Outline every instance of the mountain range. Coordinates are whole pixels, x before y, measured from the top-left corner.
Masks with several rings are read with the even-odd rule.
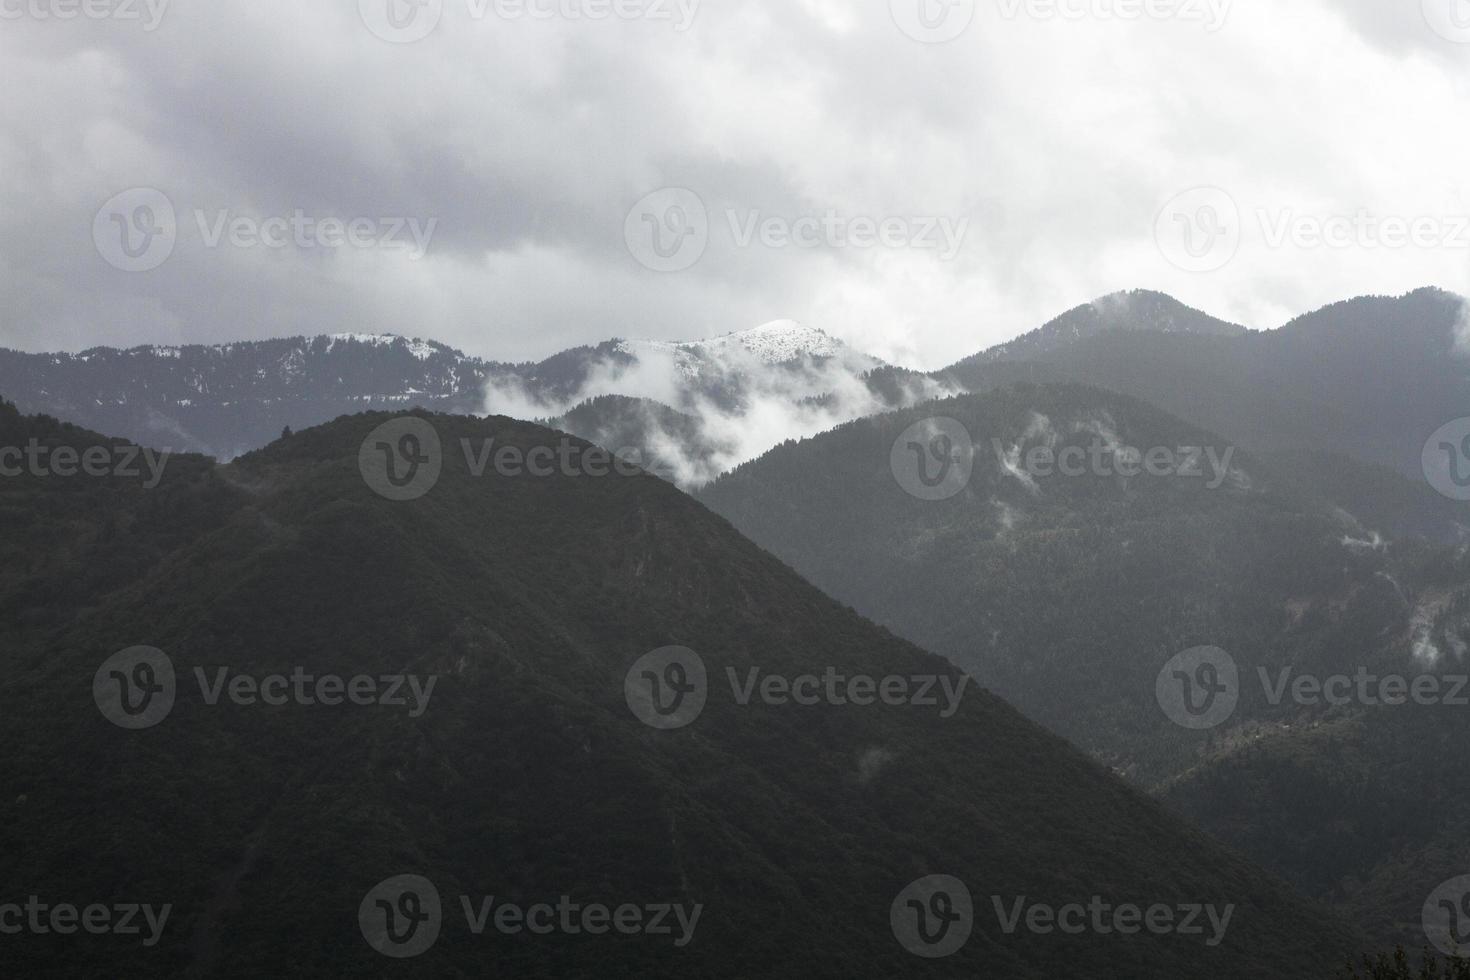
[[[480,360],[435,342],[388,335],[342,334],[207,346],[147,346],[123,350],[101,347],[74,354],[36,354],[0,349],[0,390],[26,412],[47,414],[150,445],[230,459],[267,444],[288,428],[304,428],[356,411],[413,408],[467,414],[497,413],[556,422],[589,439],[640,454],[641,463],[687,486],[698,485],[787,438],[816,433],[849,418],[923,401],[952,390],[946,382],[886,365],[813,328],[782,321],[710,340],[693,342],[618,340],[566,350],[539,362],[513,364]]]
[[[1329,901],[1379,944],[1423,942],[1419,910],[1436,885],[1470,866],[1461,820],[1470,803],[1455,747],[1466,738],[1465,710],[1448,703],[1393,705],[1359,694],[1340,702],[1291,694],[1298,679],[1418,677],[1448,693],[1465,674],[1470,603],[1464,506],[1429,487],[1421,460],[1428,435],[1456,417],[1451,393],[1465,388],[1467,367],[1457,352],[1459,299],[1424,290],[1396,300],[1362,299],[1292,323],[1276,334],[1088,332],[1063,325],[1030,341],[1036,360],[1018,363],[1048,383],[999,379],[1004,356],[953,368],[982,392],[859,420],[768,453],[700,490],[699,498],[823,590],[898,633],[949,658],[1033,717],[1320,900]],[[1171,717],[1160,700],[1175,658],[1207,648],[1222,651],[1235,674],[1230,714],[1195,729]],[[1262,381],[1275,369],[1271,353],[1291,352],[1298,380],[1287,398]],[[1196,470],[1145,470],[1138,462],[1158,451],[1164,460],[1198,459]],[[1376,412],[1377,438],[1358,445],[1346,436]],[[1055,462],[1070,451],[1088,463],[1067,474]],[[1423,385],[1403,384],[1399,372],[1423,371]],[[1189,419],[1159,409],[1168,394]],[[1415,480],[1370,458],[1418,472]]]
[[[414,407],[458,413],[496,413],[548,422],[601,444],[633,453],[649,468],[690,490],[790,439],[809,437],[853,419],[965,392],[987,391],[1020,381],[1081,383],[1135,396],[1258,453],[1343,454],[1417,476],[1423,440],[1470,399],[1465,367],[1470,331],[1462,298],[1426,288],[1399,298],[1365,297],[1331,305],[1269,331],[1248,331],[1145,289],[1112,294],[1068,311],[1035,330],[937,371],[920,372],[885,364],[814,328],[785,320],[705,341],[611,340],[524,364],[486,361],[431,341],[383,335],[334,335],[210,346],[98,348],[76,354],[34,354],[0,349],[0,390],[25,411],[48,414],[144,443],[229,459],[266,444],[284,429],[315,425],[349,412]]]
[[[852,855],[907,853],[909,880],[957,866],[1056,897],[1106,879],[1134,894],[1172,894],[1154,874],[1161,859],[1197,896],[1232,880],[1282,928],[1212,962],[1211,975],[1323,975],[1361,948],[1422,945],[1425,896],[1470,866],[1463,828],[1470,786],[1457,763],[1467,712],[1454,706],[1323,699],[1321,682],[1361,675],[1431,680],[1446,691],[1470,667],[1470,524],[1461,501],[1427,470],[1438,434],[1470,405],[1465,301],[1430,289],[1337,303],[1269,331],[1245,330],[1148,291],[1113,294],[940,371],[920,373],[884,364],[789,321],[696,343],[610,341],[519,366],[477,360],[428,341],[361,336],[59,355],[0,353],[0,390],[16,398],[6,439],[101,440],[52,416],[153,445],[168,431],[206,455],[179,457],[159,492],[0,480],[15,535],[2,582],[6,637],[26,672],[3,714],[69,746],[81,719],[44,707],[108,648],[144,643],[266,670],[287,661],[350,667],[344,644],[381,663],[477,664],[483,683],[445,725],[349,735],[314,720],[289,734],[319,759],[353,738],[423,799],[431,836],[411,838],[406,864],[433,864],[475,834],[507,837],[475,860],[491,894],[494,859],[519,866],[539,819],[570,856],[600,853],[571,810],[608,824],[660,868],[616,781],[575,785],[575,752],[609,744],[614,768],[660,802],[659,833],[720,854],[721,842],[752,841],[761,868],[785,868],[800,839],[833,892],[798,896],[795,874],[760,892],[761,869],[690,879],[687,861],[646,881],[615,861],[601,881],[679,882],[684,892],[785,908],[817,898],[859,921],[900,864],[854,865]],[[149,805],[166,808],[170,771],[194,745],[225,746],[259,782],[256,798],[206,783],[198,799],[251,814],[166,865],[192,882],[189,949],[169,951],[171,968],[215,967],[243,929],[290,929],[278,921],[233,919],[251,887],[300,897],[289,872],[229,843],[266,840],[278,822],[268,786],[340,795],[386,822],[342,817],[378,849],[411,823],[392,795],[357,796],[348,775],[303,770],[269,726],[204,713],[200,728],[154,757],[93,737],[82,754],[31,750],[15,763],[21,790],[12,844],[56,826],[105,856],[120,847],[102,831],[57,823],[56,812],[96,810],[101,800],[80,773],[144,762]],[[681,747],[617,735],[605,681],[642,651],[696,649],[717,669],[755,666],[761,649],[788,675],[839,664],[913,672],[927,649],[983,685],[987,732],[811,714],[794,721],[755,710],[718,722],[718,738]],[[350,479],[370,429],[417,407],[443,436],[446,491],[394,509]],[[1200,962],[1151,947],[1065,942],[1042,949],[1001,930],[961,961],[1012,975],[1086,975],[1075,956],[1133,975],[1191,975]],[[647,476],[614,480],[470,478],[489,456],[457,453],[461,438],[524,448],[554,439],[623,451],[694,498]],[[841,929],[791,971],[915,970],[891,938]],[[478,823],[491,808],[532,804],[541,712],[572,720],[552,811]],[[727,933],[694,972],[770,971],[776,942],[743,946]],[[508,790],[456,809],[462,752]],[[594,970],[574,947],[526,951],[528,969]],[[495,757],[474,721],[487,704],[504,713],[510,761]],[[45,851],[15,873],[39,883],[81,862]],[[1200,723],[1188,685],[1228,695],[1229,712]],[[1054,856],[1115,853],[1114,860],[1057,878]],[[312,821],[298,844],[338,865],[326,825]],[[739,923],[760,936],[831,928],[797,915],[788,924]],[[874,802],[870,787],[902,769],[898,798]],[[516,637],[476,616],[485,607],[518,622]],[[378,761],[347,766],[373,788]],[[923,828],[897,824],[923,798]],[[382,739],[417,745],[408,758]],[[672,961],[637,960],[655,975]]]
[[[1300,977],[1331,968],[1355,948],[1343,922],[1201,833],[987,692],[966,687],[955,666],[866,621],[799,578],[690,497],[638,471],[508,475],[473,464],[484,441],[525,454],[566,441],[560,433],[502,417],[364,413],[291,435],[227,464],[192,456],[168,466],[159,484],[25,474],[0,484],[0,506],[32,533],[0,542],[7,669],[0,711],[7,746],[0,877],[17,893],[57,902],[104,894],[170,912],[151,943],[45,934],[6,938],[6,961],[18,975],[283,975],[750,976],[967,975]],[[741,697],[725,676],[930,678],[959,693],[947,713],[918,699],[876,704]],[[1005,927],[1004,908],[1102,904],[1201,914],[1199,931],[1083,933]],[[587,933],[558,917],[544,936],[485,915],[535,907],[679,912],[679,929]],[[333,704],[298,695],[270,701],[271,677],[338,678],[337,692],[408,676],[422,697]],[[114,440],[0,405],[0,441],[87,453]],[[410,500],[372,461],[404,431],[446,447]],[[686,712],[646,682],[674,663],[706,671],[701,710]],[[919,954],[954,929],[956,941],[938,961]]]

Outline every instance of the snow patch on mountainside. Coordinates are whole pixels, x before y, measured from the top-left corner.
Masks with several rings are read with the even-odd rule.
[[[883,365],[883,361],[852,350],[844,343],[821,330],[790,320],[779,320],[753,328],[705,340],[689,341],[665,341],[641,339],[623,340],[617,343],[617,350],[640,360],[665,360],[671,362],[679,376],[687,380],[695,380],[720,374],[740,365],[775,365],[811,359],[841,358],[854,370],[869,370]]]
[[[831,337],[823,331],[791,320],[778,320],[755,328],[714,338],[697,345],[716,356],[729,350],[737,348],[754,355],[761,363],[774,364],[805,357],[836,357],[850,350],[842,341]]]

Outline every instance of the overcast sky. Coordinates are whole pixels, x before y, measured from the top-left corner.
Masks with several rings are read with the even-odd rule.
[[[1470,0],[997,0],[172,0],[0,0],[0,345],[32,350],[222,341],[318,332],[390,332],[431,337],[483,356],[521,360],[617,335],[687,340],[794,317],[898,363],[934,368],[1031,328],[1072,305],[1129,286],[1161,289],[1217,315],[1262,328],[1350,294],[1403,292],[1428,283],[1470,293]]]

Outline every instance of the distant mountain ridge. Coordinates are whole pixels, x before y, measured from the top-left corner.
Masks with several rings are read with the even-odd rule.
[[[1072,343],[1113,331],[1131,331],[1204,336],[1238,336],[1248,332],[1244,327],[1224,321],[1192,308],[1165,294],[1149,290],[1138,289],[1113,293],[1069,310],[1040,327],[1005,343],[994,346],[957,363],[954,367],[1008,360],[1027,360],[1056,350]]]
[[[32,354],[0,349],[0,392],[28,412],[49,414],[96,430],[117,432],[142,444],[232,458],[261,447],[288,428],[301,429],[359,411],[416,407],[459,414],[504,414],[524,419],[553,419],[573,433],[602,441],[619,436],[612,449],[632,449],[667,462],[659,471],[686,486],[697,485],[786,438],[817,432],[853,417],[934,397],[951,390],[944,384],[860,352],[823,331],[787,319],[701,341],[612,340],[559,352],[539,362],[511,363],[484,360],[431,340],[390,335],[338,334],[213,345],[147,346],[123,350],[101,347],[75,354]]]
[[[1390,467],[1411,478],[1422,477],[1420,458],[1425,439],[1440,426],[1470,413],[1470,354],[1466,299],[1431,286],[1396,297],[1366,296],[1335,303],[1298,317],[1276,329],[1260,331],[1199,330],[1160,332],[1115,329],[1089,333],[1064,342],[1054,330],[1048,343],[1033,344],[1025,359],[981,353],[938,374],[967,390],[989,390],[1019,381],[1082,383],[1141,398],[1185,420],[1260,452],[1331,452]]]
[[[702,341],[612,340],[559,352],[539,362],[509,363],[482,360],[429,339],[352,334],[185,347],[97,348],[77,354],[32,354],[0,350],[0,392],[29,412],[44,413],[145,443],[230,458],[268,443],[286,427],[301,428],[364,409],[424,408],[437,411],[552,420],[578,435],[603,441],[613,432],[649,457],[666,457],[665,473],[687,488],[699,486],[785,440],[803,438],[856,418],[969,391],[989,391],[1018,382],[1079,382],[1135,396],[1257,452],[1334,452],[1415,475],[1424,438],[1470,406],[1470,319],[1463,299],[1435,288],[1396,297],[1363,297],[1332,304],[1270,331],[1249,331],[1146,289],[1115,293],[1067,311],[1034,331],[929,374],[888,365],[819,329],[784,320]]]
[[[49,414],[90,428],[115,432],[144,444],[231,458],[266,444],[288,426],[302,427],[344,414],[374,408],[430,406],[447,411],[473,411],[491,366],[433,341],[387,335],[337,334],[212,345],[144,346],[127,349],[97,347],[78,353],[31,354],[0,349],[0,391],[25,410]]]

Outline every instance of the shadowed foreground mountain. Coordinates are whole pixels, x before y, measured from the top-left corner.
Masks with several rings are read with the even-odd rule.
[[[473,476],[460,440],[528,450],[562,438],[524,422],[421,415],[445,447],[438,482],[417,500],[388,500],[365,483],[358,450],[373,458],[386,415],[358,415],[298,434],[226,466],[176,459],[154,490],[118,478],[11,477],[0,482],[6,525],[34,530],[0,539],[7,668],[0,699],[6,797],[0,804],[0,877],[10,902],[172,905],[160,937],[25,932],[4,937],[9,975],[704,976],[1300,977],[1329,974],[1357,945],[1332,917],[1188,826],[992,696],[971,688],[950,718],[925,705],[738,704],[724,673],[934,675],[959,683],[953,668],[833,602],[675,488],[647,475]],[[1223,941],[1192,935],[1003,932],[991,901],[1086,905],[1096,895],[1111,903],[1236,905]],[[692,941],[676,946],[680,935],[531,933],[471,932],[460,899],[482,905],[701,906]],[[408,705],[208,702],[193,674],[243,676],[437,677],[431,697]],[[911,955],[896,938],[889,911],[905,886],[926,875],[955,875],[974,893],[974,934],[948,959]],[[674,643],[695,650],[709,670],[708,704],[687,727],[660,731],[638,720],[625,697],[625,678],[641,656]],[[135,731],[110,722],[93,697],[118,679],[98,667],[134,644],[163,650],[178,675],[172,711]],[[377,906],[374,887],[403,873],[428,878],[443,902],[438,939],[416,958],[395,963],[368,947],[358,917],[433,915],[404,892]],[[0,407],[4,444],[99,446],[102,437]],[[164,676],[132,671],[125,678],[159,688]]]

